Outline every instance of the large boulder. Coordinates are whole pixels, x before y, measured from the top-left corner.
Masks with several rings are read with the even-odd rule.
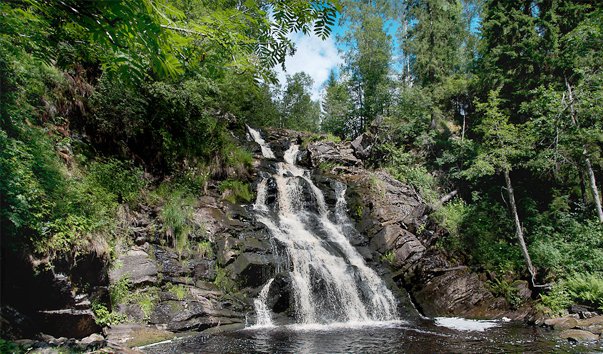
[[[560,338],[566,339],[573,342],[588,342],[595,341],[599,340],[600,336],[596,334],[590,333],[592,332],[576,329],[569,329],[565,330],[559,334]]]
[[[492,294],[486,289],[483,283],[476,274],[469,272],[467,268],[456,270],[444,271],[443,273],[432,278],[425,283],[413,288],[413,297],[424,314],[428,316],[454,316],[461,315],[471,317],[492,317],[501,314],[501,312],[489,312],[491,305],[496,304],[496,300]]]
[[[138,248],[134,248],[119,256],[115,263],[116,264],[110,272],[109,277],[112,284],[116,283],[122,279],[127,278],[132,285],[139,285],[156,283],[158,270],[156,263],[153,259],[151,259],[148,253]]]
[[[95,317],[91,310],[60,309],[62,310],[49,310],[39,311],[40,328],[41,332],[57,337],[82,338],[101,331],[101,327],[96,324]]]
[[[233,280],[243,287],[250,287],[255,288],[266,282],[274,272],[274,261],[272,256],[253,253],[243,253],[238,256],[234,262],[227,267],[228,272]]]

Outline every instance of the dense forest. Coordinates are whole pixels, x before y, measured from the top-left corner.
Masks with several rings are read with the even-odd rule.
[[[191,229],[186,217],[191,201],[203,194],[209,180],[216,180],[232,199],[250,203],[249,170],[254,158],[235,138],[244,133],[244,125],[309,131],[335,141],[360,139],[368,146],[365,164],[375,169],[385,169],[399,180],[415,188],[432,209],[431,218],[448,232],[437,244],[444,252],[477,270],[493,274],[492,291],[512,302],[519,301],[512,283],[523,278],[539,291],[540,307],[557,314],[575,302],[603,309],[603,217],[600,188],[603,175],[603,5],[598,1],[555,0],[515,1],[508,0],[340,1],[267,0],[263,1],[149,0],[107,1],[10,0],[0,3],[0,214],[3,258],[7,252],[29,252],[52,260],[102,241],[110,246],[120,237],[119,212],[141,201],[165,205],[161,216],[176,248],[184,246]],[[299,32],[327,39],[336,25],[344,31],[336,37],[345,63],[327,79],[320,102],[311,99],[312,77],[297,72],[278,84],[274,69],[296,50],[290,34]]]

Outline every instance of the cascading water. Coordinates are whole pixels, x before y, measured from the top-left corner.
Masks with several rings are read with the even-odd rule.
[[[295,164],[299,147],[293,143],[285,153],[283,162],[276,162],[276,172],[273,176],[277,189],[277,204],[273,213],[266,204],[267,182],[265,178],[258,184],[257,199],[254,205],[257,220],[266,226],[275,240],[284,247],[290,265],[289,272],[294,300],[296,322],[304,324],[326,324],[338,322],[354,322],[389,321],[398,319],[395,298],[375,271],[368,267],[359,253],[350,243],[346,235],[346,230],[353,228],[346,214],[345,185],[336,182],[337,201],[334,213],[330,212],[322,192],[312,181],[309,172]],[[269,310],[265,302],[272,280],[264,286],[255,304],[255,308],[258,320],[256,325],[271,325]],[[262,148],[263,157],[274,159],[274,154],[257,131],[249,128],[251,135]],[[304,190],[311,194],[311,203],[304,199]]]
[[[261,326],[263,327],[272,326],[271,314],[269,309],[266,303],[267,298],[270,287],[274,279],[272,278],[266,283],[260,292],[258,298],[254,300],[254,304],[257,318],[256,322],[256,326]]]

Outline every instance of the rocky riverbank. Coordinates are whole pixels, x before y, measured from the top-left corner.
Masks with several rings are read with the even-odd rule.
[[[233,203],[217,181],[208,181],[205,196],[197,200],[192,208],[193,232],[188,235],[187,247],[175,248],[159,217],[162,206],[141,204],[121,210],[121,226],[128,235],[112,246],[92,240],[88,253],[66,256],[63,261],[50,264],[27,255],[11,260],[15,270],[3,282],[5,296],[2,306],[2,335],[10,339],[35,338],[51,344],[89,349],[108,345],[117,348],[137,346],[174,337],[177,333],[222,328],[242,328],[254,315],[252,302],[268,279],[274,278],[266,301],[272,311],[285,320],[293,315],[290,280],[279,268],[283,256],[276,253],[268,229],[256,220],[251,203],[243,204]],[[312,171],[312,181],[323,191],[328,207],[335,207],[337,182],[346,184],[347,213],[356,225],[346,230],[348,238],[367,263],[380,274],[399,300],[402,318],[417,318],[421,316],[459,316],[477,318],[503,318],[536,321],[537,315],[531,304],[532,292],[524,281],[515,284],[525,305],[514,309],[503,297],[495,297],[486,285],[487,275],[475,273],[466,265],[453,261],[436,243],[445,232],[430,219],[431,206],[412,188],[396,180],[385,171],[375,171],[365,168],[362,159],[366,152],[361,142],[337,143],[323,140],[319,137],[286,130],[270,130],[263,135],[279,160],[293,142],[301,145],[296,163]],[[603,325],[600,317],[568,319],[544,323],[556,329],[562,329],[561,338],[598,340]],[[256,155],[253,171],[247,180],[255,191],[261,177],[275,173],[262,157],[260,148],[256,143],[246,142]],[[275,203],[275,187],[268,178],[266,204]],[[26,346],[34,346],[36,342],[20,342]],[[114,318],[99,318],[100,313]],[[311,194],[301,196],[309,200]]]

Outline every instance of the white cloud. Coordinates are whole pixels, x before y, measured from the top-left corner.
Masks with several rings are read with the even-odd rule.
[[[284,72],[280,66],[276,68],[277,74],[281,85],[286,82],[286,75],[291,75],[303,71],[310,75],[314,81],[312,92],[312,98],[316,100],[320,98],[320,95],[323,84],[328,78],[330,71],[339,65],[344,62],[338,51],[332,36],[323,41],[315,35],[311,35],[295,34],[293,38],[297,49],[295,55],[287,57],[285,64],[287,69]]]

